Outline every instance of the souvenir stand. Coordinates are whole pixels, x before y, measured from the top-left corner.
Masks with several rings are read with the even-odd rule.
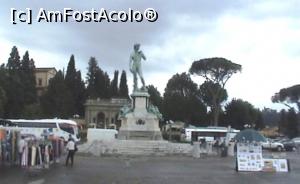
[[[18,142],[20,139],[20,132],[17,130],[7,130],[3,128],[0,127],[0,164],[3,165],[14,165],[18,164],[19,159],[18,150]]]
[[[237,145],[236,167],[237,172],[238,171],[253,171],[274,172],[286,172],[290,171],[289,163],[287,159],[283,158],[272,158],[271,156],[263,155],[262,151],[262,147],[260,143],[254,142],[238,142]]]
[[[10,129],[0,128],[0,164],[9,165],[19,165],[23,168],[35,169],[48,168],[53,163],[60,163],[60,158],[63,154],[64,148],[64,143],[63,139],[51,136],[47,136],[43,139],[38,139],[31,135],[23,135],[25,143],[24,147],[21,148],[22,152],[19,154],[19,142],[21,138],[20,132],[16,129]]]

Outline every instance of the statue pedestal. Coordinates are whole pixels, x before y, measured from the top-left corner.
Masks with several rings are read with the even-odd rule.
[[[159,119],[157,115],[151,111],[149,104],[149,95],[147,91],[134,91],[131,96],[133,100],[132,103],[131,111],[128,112],[120,117],[121,121],[121,126],[118,134],[118,138],[128,140],[162,140],[162,135],[159,126]]]

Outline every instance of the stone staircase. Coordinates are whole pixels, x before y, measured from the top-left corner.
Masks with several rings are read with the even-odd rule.
[[[168,142],[166,141],[160,141],[132,140],[120,140],[113,146],[118,150],[118,154],[127,155],[164,155],[168,153]]]
[[[191,156],[193,147],[189,144],[175,143],[171,143],[167,141],[135,140],[115,140],[113,141],[95,141],[91,143],[86,143],[82,145],[78,146],[79,152],[84,153],[90,153],[96,156],[107,155],[141,155],[148,156],[153,155],[157,156],[170,155],[174,155],[178,154]]]

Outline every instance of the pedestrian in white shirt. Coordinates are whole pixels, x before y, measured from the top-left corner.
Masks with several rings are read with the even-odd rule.
[[[69,158],[71,161],[71,166],[73,166],[74,159],[74,155],[76,150],[75,151],[76,146],[74,141],[73,139],[69,139],[67,145],[66,144],[66,148],[68,152],[68,154],[66,160],[66,166],[68,166]]]
[[[21,166],[22,156],[23,152],[26,146],[26,143],[24,139],[24,136],[21,136],[21,140],[19,141],[18,146],[19,160]]]

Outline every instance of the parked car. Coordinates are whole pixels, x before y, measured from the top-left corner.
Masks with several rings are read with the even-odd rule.
[[[294,141],[290,139],[284,139],[280,141],[284,146],[284,149],[287,151],[294,151],[296,149],[296,145]]]
[[[292,139],[297,146],[300,145],[300,137],[297,137]]]
[[[283,151],[284,149],[284,145],[282,143],[275,141],[271,139],[268,139],[267,137],[266,141],[262,142],[262,148],[267,149],[275,150],[279,151]]]

